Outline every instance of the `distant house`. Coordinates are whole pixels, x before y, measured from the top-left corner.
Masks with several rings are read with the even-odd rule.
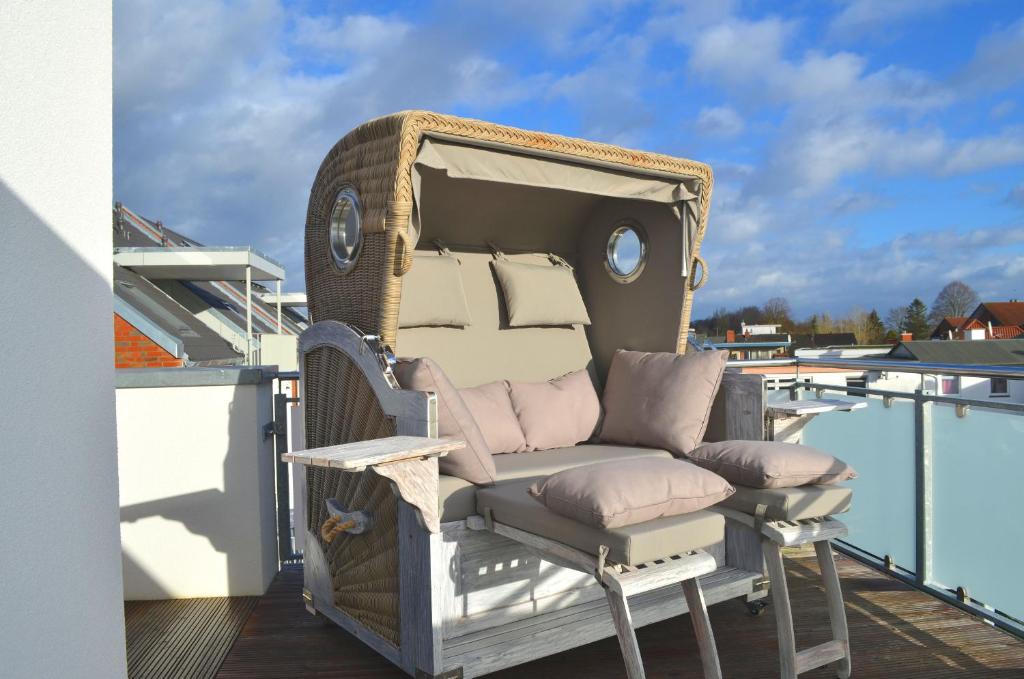
[[[821,349],[856,346],[858,342],[855,334],[847,332],[845,333],[825,333],[793,334],[791,348],[794,352],[799,349]]]
[[[1010,301],[1006,302],[983,302],[967,317],[949,317],[942,319],[931,334],[931,339],[962,340],[998,340],[1013,339],[1024,335],[1024,302]]]
[[[893,347],[885,358],[955,365],[998,366],[1024,366],[1024,339],[996,340],[987,341],[938,342],[929,340],[905,341]],[[897,391],[912,391],[922,388],[938,394],[977,400],[992,399],[1008,400],[1017,403],[1024,403],[1024,381],[1003,378],[965,377],[936,373],[923,376],[915,374],[881,371],[872,371],[868,377],[868,386]]]
[[[285,273],[282,265],[246,246],[212,248],[141,216],[119,203],[114,208],[113,233],[115,283],[114,287],[115,365],[119,367],[170,367],[239,364],[275,364],[294,369],[296,336],[309,324],[297,307],[296,293],[282,294],[279,287]],[[273,291],[260,284],[259,280],[277,283]]]
[[[713,336],[706,339],[704,344],[706,348],[729,351],[730,359],[743,360],[759,360],[785,357],[791,342],[790,335],[782,333],[738,334],[732,330],[728,330],[725,336]],[[760,330],[769,328],[778,329],[778,325],[749,326],[742,324],[744,329],[756,328]]]

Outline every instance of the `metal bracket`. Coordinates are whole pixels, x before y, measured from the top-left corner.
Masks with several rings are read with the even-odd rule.
[[[886,554],[883,560],[884,567],[888,570],[893,570],[895,566],[895,563],[893,559],[890,555]]]
[[[967,404],[956,404],[955,409],[957,418],[965,418],[970,410],[970,406]]]
[[[958,586],[956,589],[956,595],[959,600],[964,603],[971,603],[971,598],[967,589],[965,586]]]
[[[314,601],[312,592],[308,588],[303,588],[302,592],[302,596],[306,610],[312,615],[316,615],[317,613],[314,606]]]
[[[883,406],[886,408],[891,408],[894,400],[892,396],[883,396],[882,399]]]

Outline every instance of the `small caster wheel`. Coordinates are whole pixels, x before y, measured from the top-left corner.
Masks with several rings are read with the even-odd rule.
[[[746,602],[745,601],[748,612],[753,616],[759,616],[763,614],[769,604],[766,601],[760,599]]]

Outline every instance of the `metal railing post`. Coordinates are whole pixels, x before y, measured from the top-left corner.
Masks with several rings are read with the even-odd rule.
[[[932,415],[933,402],[924,398],[923,389],[914,391],[914,418],[916,514],[916,579],[922,586],[931,582],[933,546],[933,481],[932,466],[933,438]]]
[[[282,461],[282,455],[288,452],[288,407],[289,399],[286,394],[278,393],[274,395],[274,430],[275,472],[277,503],[277,525],[279,556],[279,560],[283,562],[294,560],[295,556],[292,544],[290,506],[290,488],[287,463]]]

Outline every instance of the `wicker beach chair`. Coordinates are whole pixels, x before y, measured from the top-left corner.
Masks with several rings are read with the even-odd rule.
[[[708,278],[700,253],[714,181],[709,166],[689,160],[415,110],[376,119],[351,131],[326,155],[311,191],[306,227],[305,264],[312,326],[299,340],[307,450],[284,457],[301,466],[298,531],[304,534],[306,606],[344,627],[409,674],[419,677],[473,677],[616,635],[600,576],[553,554],[515,539],[516,533],[480,516],[473,482],[440,473],[438,458],[458,450],[464,443],[437,437],[437,399],[434,393],[401,389],[392,370],[393,354],[432,357],[459,388],[497,380],[543,381],[585,367],[599,386],[616,349],[685,353],[693,292]],[[766,596],[760,527],[729,520],[721,540],[700,550],[699,589],[637,587],[626,611],[629,629],[727,600]],[[572,265],[592,323],[514,327],[490,264],[498,256],[516,262]],[[499,484],[546,476],[576,464],[656,453],[644,450],[582,445],[571,449],[494,456]],[[738,416],[763,427],[763,415],[729,395],[751,390],[745,376],[727,375],[708,434],[734,435]],[[457,259],[468,312],[464,322],[435,307],[444,294],[437,279],[418,275],[439,255]]]

